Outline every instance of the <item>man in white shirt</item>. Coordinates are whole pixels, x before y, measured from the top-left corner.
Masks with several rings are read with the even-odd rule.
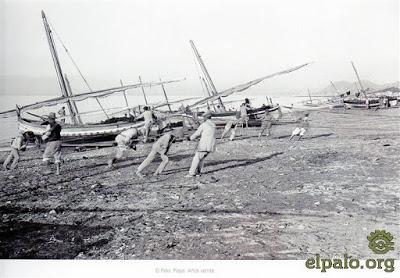
[[[198,137],[200,137],[200,140],[190,168],[187,177],[192,177],[197,175],[201,175],[202,169],[204,165],[205,158],[211,153],[215,151],[215,136],[216,128],[215,124],[211,120],[211,113],[206,113],[203,117],[205,118],[205,122],[202,123],[194,134],[190,138],[191,141],[195,140]]]
[[[300,122],[298,126],[293,131],[291,137],[290,136],[289,141],[295,136],[299,136],[298,139],[299,142],[303,136],[304,136],[306,132],[309,127],[309,122],[308,118],[309,114],[307,113],[303,116],[305,117],[300,118]]]
[[[115,162],[123,157],[127,149],[130,148],[136,150],[136,146],[133,141],[135,139],[139,136],[139,131],[135,128],[131,128],[122,132],[116,136],[115,141],[117,144],[116,151],[114,155],[108,162],[108,167],[111,168]]]
[[[22,134],[19,134],[16,138],[12,139],[10,146],[11,147],[11,151],[7,158],[6,159],[3,165],[4,170],[6,170],[11,169],[11,170],[15,169],[19,161],[19,151],[25,151],[28,140],[34,138],[34,134],[31,132],[26,132]],[[10,168],[8,168],[9,165],[12,160],[12,162],[10,166]]]
[[[248,119],[249,121],[248,112],[249,106],[244,103],[240,106],[240,119],[241,123],[246,125],[247,129],[248,127]]]
[[[143,142],[147,142],[150,131],[153,124],[153,118],[155,118],[154,114],[153,113],[149,108],[150,107],[146,106],[142,109],[144,109],[144,112],[136,118],[139,119],[143,118],[145,123],[143,132],[144,136]]]
[[[137,170],[136,175],[141,178],[145,178],[144,177],[142,173],[143,170],[148,167],[155,158],[157,154],[160,154],[162,161],[157,169],[154,174],[154,176],[156,176],[162,173],[169,161],[167,154],[171,146],[175,141],[176,137],[174,132],[173,131],[169,131],[164,134],[154,143],[150,152],[146,158],[140,165]]]
[[[65,119],[66,113],[64,105],[58,112],[59,115],[61,120],[61,123],[65,123],[66,120]]]

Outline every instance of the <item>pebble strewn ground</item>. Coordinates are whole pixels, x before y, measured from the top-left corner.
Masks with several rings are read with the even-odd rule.
[[[197,143],[185,141],[175,144],[170,151],[171,163],[164,174],[157,178],[150,176],[142,182],[134,175],[136,168],[151,148],[150,144],[140,145],[112,170],[106,168],[107,156],[113,151],[109,148],[80,152],[66,151],[61,176],[45,175],[40,150],[30,150],[24,153],[18,169],[12,172],[0,171],[0,258],[152,259],[305,259],[318,253],[325,257],[341,256],[345,253],[361,258],[374,256],[368,248],[367,234],[376,229],[385,229],[400,239],[399,222],[400,117],[398,109],[376,111],[322,111],[310,113],[311,129],[302,142],[287,142],[294,125],[273,126],[272,138],[257,140],[257,129],[243,129],[235,141],[219,141],[216,152],[207,159],[204,176],[197,178],[185,178]],[[158,164],[158,160],[146,171],[153,174]],[[399,247],[390,256],[399,258]]]

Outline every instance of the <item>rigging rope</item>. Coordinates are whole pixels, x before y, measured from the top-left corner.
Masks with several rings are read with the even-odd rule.
[[[93,91],[91,87],[82,73],[78,66],[74,60],[63,42],[61,38],[55,30],[55,29],[49,19],[47,19],[48,23],[51,28],[50,28],[52,33],[53,31],[54,33],[64,49],[68,56],[79,73],[84,82],[90,91],[90,92],[94,92]],[[109,118],[108,114],[106,112],[100,102],[98,98],[97,97],[95,98],[98,104],[107,118]]]
[[[48,22],[51,28],[51,31],[54,32],[54,33],[64,49],[68,56],[79,73],[84,82],[87,86],[88,88],[91,92],[93,91],[86,79],[82,73],[78,66],[74,60],[63,42],[61,38],[55,30],[55,29],[49,19],[47,19]]]
[[[202,79],[202,75],[201,77],[200,73],[196,59],[196,58],[197,57],[193,56],[195,66],[197,73],[202,89],[203,93],[205,93],[207,97],[209,96],[207,90],[206,92],[207,88],[205,90],[204,85]]]

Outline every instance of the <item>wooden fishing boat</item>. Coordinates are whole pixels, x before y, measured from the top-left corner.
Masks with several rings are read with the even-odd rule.
[[[17,109],[0,113],[0,117],[13,115],[17,116],[19,130],[23,132],[27,131],[31,131],[39,137],[44,133],[46,126],[42,124],[44,120],[40,115],[41,120],[34,120],[27,117],[27,115],[34,115],[31,111],[39,108],[66,104],[71,119],[71,123],[61,123],[63,127],[61,134],[63,140],[81,139],[81,141],[90,140],[94,138],[112,139],[115,135],[125,130],[133,127],[140,128],[144,125],[143,121],[124,117],[117,118],[117,117],[110,118],[106,111],[101,104],[99,99],[119,92],[123,93],[126,106],[122,111],[131,111],[132,107],[128,103],[125,92],[130,89],[138,88],[142,88],[146,104],[147,100],[143,89],[144,87],[161,86],[163,90],[166,101],[164,105],[168,106],[169,111],[165,112],[166,115],[161,115],[159,123],[153,126],[152,131],[157,133],[162,132],[165,127],[177,127],[184,126],[185,122],[185,118],[192,118],[192,116],[179,111],[175,112],[171,109],[165,90],[164,85],[169,83],[182,81],[178,80],[151,82],[143,83],[139,77],[140,83],[132,85],[123,85],[121,80],[121,86],[113,88],[96,91],[92,90],[78,68],[77,69],[83,79],[91,92],[76,94],[72,94],[71,87],[67,78],[62,71],[51,30],[43,10],[42,17],[51,53],[62,95],[55,98],[21,107],[17,107]],[[215,107],[214,101],[218,101],[224,111],[217,111],[213,112],[213,120],[220,124],[224,124],[228,121],[236,118],[236,111],[226,111],[223,103],[221,99],[234,93],[243,91],[254,85],[259,83],[264,80],[278,75],[290,73],[308,65],[307,63],[293,68],[262,77],[220,92],[217,91],[192,41],[190,41],[207,80],[204,85],[207,86],[209,95],[205,98],[190,105],[190,109],[205,104]],[[88,98],[95,98],[102,111],[107,117],[107,122],[83,123],[81,117],[85,112],[79,113],[76,103]],[[247,111],[250,118],[250,124],[261,125],[258,115],[266,110],[275,111],[279,107],[275,105],[269,105]]]
[[[130,128],[141,128],[144,124],[143,120],[135,120],[131,118],[123,117],[118,118],[116,117],[111,118],[101,104],[98,98],[106,97],[119,92],[124,94],[126,107],[123,111],[132,109],[128,104],[125,92],[130,89],[148,87],[161,85],[164,91],[164,84],[182,81],[180,80],[150,82],[144,83],[140,80],[138,84],[123,86],[121,80],[121,86],[104,90],[92,91],[89,85],[90,92],[73,95],[71,89],[67,76],[63,73],[56,49],[52,33],[45,14],[42,10],[42,18],[50,49],[51,54],[57,75],[62,95],[61,96],[21,107],[0,113],[0,117],[7,117],[16,116],[18,123],[18,129],[22,132],[30,131],[39,137],[45,133],[46,125],[44,125],[45,118],[31,113],[31,111],[36,109],[64,104],[68,107],[71,123],[60,123],[62,127],[61,135],[63,140],[80,139],[83,141],[95,138],[109,139],[123,131]],[[86,112],[79,113],[76,103],[88,98],[95,98],[102,111],[107,117],[108,123],[101,122],[91,123],[83,123],[81,116]],[[29,115],[41,119],[39,120],[34,120],[28,117]],[[156,124],[153,129],[156,133],[159,128]],[[157,106],[168,105],[169,103]],[[170,123],[173,120],[169,119]],[[86,79],[83,78],[86,83]]]
[[[267,109],[269,112],[273,112],[278,110],[279,106],[274,106],[266,105],[266,106],[248,110],[249,121],[248,122],[249,127],[256,127],[261,126],[261,121],[260,117],[264,114]],[[218,113],[214,112],[211,113],[212,117],[211,120],[215,123],[217,127],[224,127],[227,122],[237,120],[237,115],[241,113],[237,111],[225,111],[227,112],[222,112]]]
[[[362,108],[366,109],[379,107],[380,105],[379,99],[375,98],[370,98],[366,99],[360,98],[350,98],[348,99],[344,99],[343,102],[345,106],[347,109],[356,108]]]
[[[229,121],[235,120],[238,112],[234,111],[227,111],[224,102],[221,100],[235,93],[243,91],[265,80],[279,75],[291,73],[308,65],[307,63],[285,70],[259,78],[233,87],[222,91],[218,92],[198,51],[193,41],[189,40],[197,62],[201,69],[203,76],[199,75],[200,82],[203,89],[207,95],[204,99],[200,100],[189,106],[189,108],[195,108],[201,105],[207,104],[210,109],[213,108],[215,112],[212,112],[212,120],[219,126],[223,126]],[[249,109],[247,113],[249,117],[249,125],[260,126],[261,122],[258,115],[264,113],[266,109],[272,112],[279,109],[279,105],[270,103],[270,104],[261,106],[261,107]]]
[[[89,139],[102,137],[106,137],[116,135],[123,131],[133,127],[137,128],[141,128],[145,125],[143,121],[136,122],[119,122],[111,124],[101,124],[97,123],[91,124],[62,124],[61,136],[66,139],[83,138]],[[39,136],[45,133],[46,129],[46,125],[42,125],[43,121],[37,121],[26,119],[27,118],[18,117],[18,127],[21,132],[30,131]]]
[[[382,101],[386,98],[387,104],[386,106],[390,106],[390,102],[395,100],[397,106],[397,96],[378,96],[377,93],[384,90],[385,92],[386,88],[378,91],[371,92],[365,89],[364,88],[360,78],[357,70],[353,62],[351,63],[359,84],[360,90],[355,97],[344,97],[343,101],[345,108],[349,109],[354,108],[361,108],[368,109],[379,108],[385,106]],[[351,94],[347,91],[347,95]]]

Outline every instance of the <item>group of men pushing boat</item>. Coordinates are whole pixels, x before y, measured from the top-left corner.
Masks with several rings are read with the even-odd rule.
[[[193,134],[185,139],[192,141],[200,137],[187,177],[192,177],[201,175],[205,160],[208,155],[215,151],[216,141],[216,125],[211,119],[213,114],[209,110],[202,115],[204,120]],[[115,162],[121,159],[129,148],[136,150],[136,143],[141,136],[143,136],[143,143],[148,142],[151,128],[156,118],[150,108],[146,106],[143,113],[136,118],[139,119],[143,118],[145,125],[141,128],[130,128],[122,132],[115,137],[116,147],[115,152],[108,161],[108,167],[112,168]],[[168,153],[171,145],[179,139],[184,139],[184,135],[182,129],[171,129],[164,132],[165,133],[154,142],[150,151],[145,160],[141,163],[137,169],[136,174],[139,178],[144,178],[143,172],[159,154],[161,158],[161,162],[154,174],[156,176],[161,174],[167,165],[169,161]],[[47,124],[45,133],[42,135],[42,139],[47,143],[43,155],[43,160],[48,166],[52,157],[56,166],[56,174],[60,174],[60,168],[62,160],[61,155],[61,135],[62,125],[56,121],[56,114],[52,112],[47,116],[47,120],[43,124]],[[19,135],[11,141],[11,151],[3,165],[4,170],[13,169],[17,166],[19,159],[19,152],[25,150],[28,142],[33,140],[35,136],[32,132],[28,131]],[[221,140],[231,131],[230,140],[234,140],[236,133],[238,127],[247,128],[249,119],[248,110],[251,109],[248,99],[241,105],[240,110],[236,115],[236,119],[227,122],[220,138]],[[278,108],[278,118],[273,117],[267,108],[261,118],[261,126],[258,136],[259,140],[266,131],[267,138],[270,134],[272,123],[281,119],[282,115],[280,108]],[[298,141],[302,138],[309,126],[308,117],[308,113],[299,119],[299,124],[293,131],[289,139],[290,140],[295,136],[299,136]]]

